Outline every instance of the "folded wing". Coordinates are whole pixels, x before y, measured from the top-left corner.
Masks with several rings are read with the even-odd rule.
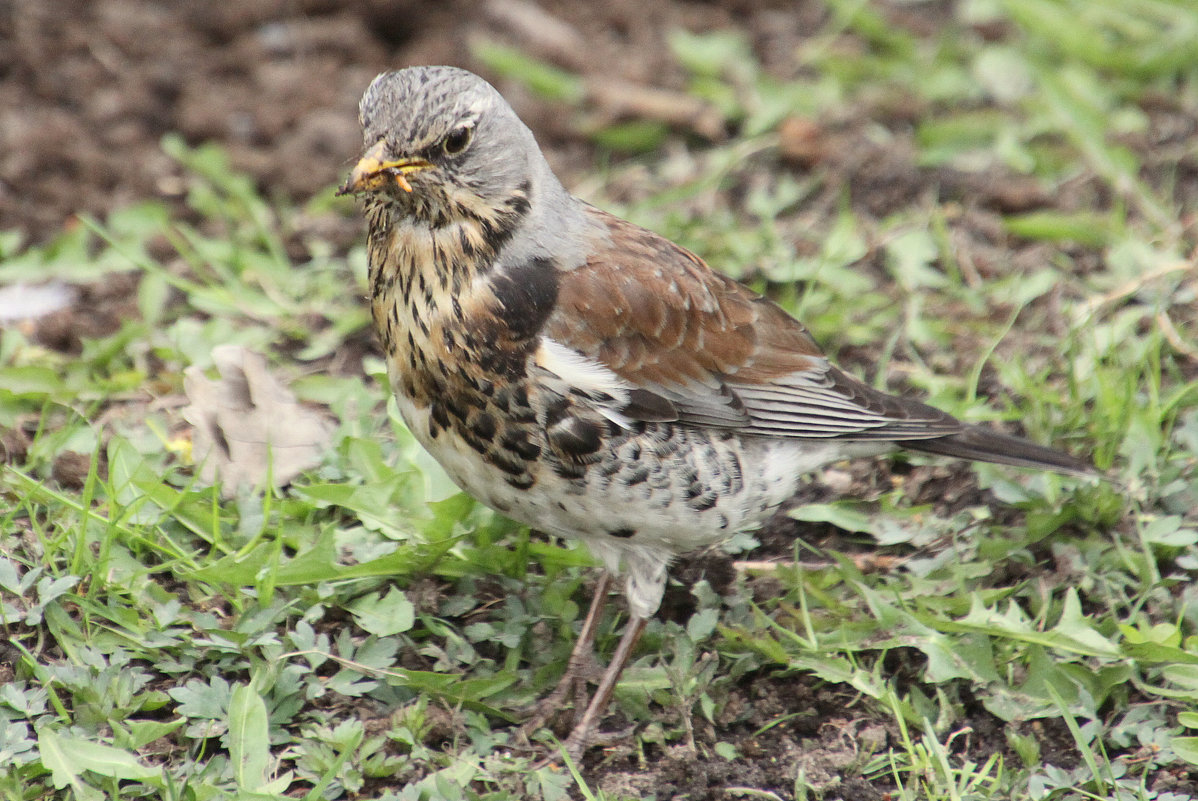
[[[671,419],[691,425],[733,429],[743,433],[780,437],[910,440],[945,436],[961,431],[964,425],[950,416],[924,404],[879,392],[830,365],[805,328],[779,306],[707,267],[698,257],[657,235],[598,210],[592,210],[611,237],[586,264],[561,274],[557,309],[543,331],[549,339],[604,368],[641,393],[642,406],[654,410],[645,419]],[[647,395],[658,399],[654,404],[643,403]],[[636,407],[625,412],[637,419]]]

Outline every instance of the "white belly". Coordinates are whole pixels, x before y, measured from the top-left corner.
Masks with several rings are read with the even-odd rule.
[[[599,463],[590,466],[582,478],[563,478],[546,461],[534,461],[528,470],[535,480],[530,487],[513,487],[505,473],[486,461],[480,452],[449,430],[430,435],[429,411],[396,392],[397,407],[409,429],[459,487],[484,504],[517,521],[547,533],[583,540],[612,573],[626,575],[625,593],[634,614],[647,617],[657,610],[665,583],[665,569],[673,556],[720,542],[735,533],[758,526],[797,489],[802,476],[843,456],[843,445],[832,442],[729,436],[701,429],[650,425],[645,433],[612,440]]]

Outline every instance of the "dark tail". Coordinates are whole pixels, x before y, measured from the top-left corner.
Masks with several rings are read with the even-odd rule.
[[[1100,475],[1092,465],[1055,449],[1041,446],[1020,438],[977,426],[967,425],[961,432],[943,437],[901,441],[896,444],[906,449],[958,458],[1031,468],[1052,470],[1056,472],[1080,476],[1096,476]]]

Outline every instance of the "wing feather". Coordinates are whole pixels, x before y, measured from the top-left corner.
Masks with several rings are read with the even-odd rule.
[[[832,366],[804,327],[777,305],[727,277],[714,272],[697,256],[646,230],[596,209],[589,209],[603,234],[594,244],[591,258],[584,264],[561,272],[557,308],[547,321],[543,336],[623,383],[614,397],[627,402],[632,388],[641,392],[639,404],[631,404],[620,412],[633,419],[676,420],[690,425],[732,429],[749,434],[788,437],[913,440],[951,435],[962,430],[962,423],[933,407],[878,391]],[[647,417],[638,417],[638,407],[651,410]]]

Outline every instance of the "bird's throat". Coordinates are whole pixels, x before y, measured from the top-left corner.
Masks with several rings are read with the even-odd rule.
[[[528,367],[544,324],[557,298],[556,267],[537,260],[518,272],[496,266],[495,254],[485,247],[473,247],[470,259],[460,244],[464,238],[477,242],[484,232],[441,227],[436,229],[404,223],[391,226],[371,224],[369,255],[373,318],[387,361],[389,379],[409,428],[434,455],[457,448],[477,452],[479,458],[496,467],[506,483],[524,490],[536,481],[531,471],[541,448],[533,442],[536,418],[529,405],[531,382]],[[497,429],[496,420],[508,421],[502,432]],[[455,478],[464,483],[468,475]]]
[[[462,390],[480,382],[522,381],[531,352],[557,299],[557,272],[553,264],[537,258],[515,267],[498,267],[494,232],[472,217],[435,228],[410,219],[371,218],[369,253],[372,312],[394,386],[419,406],[430,404],[445,393]]]

